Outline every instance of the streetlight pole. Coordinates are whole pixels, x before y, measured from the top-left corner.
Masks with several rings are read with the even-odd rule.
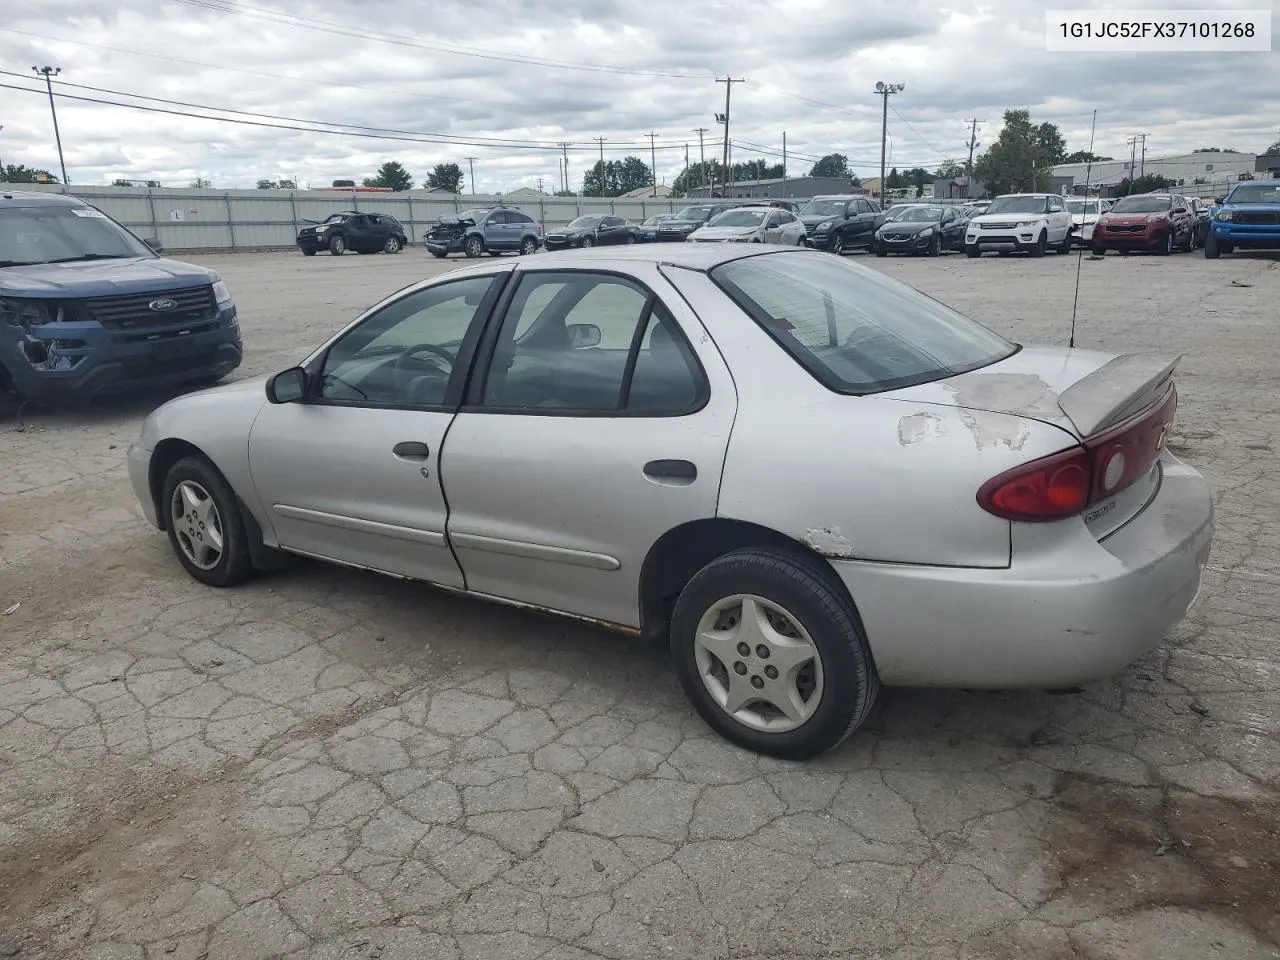
[[[2,161],[2,158],[0,158],[0,182],[4,181],[6,175],[5,172],[5,168]],[[4,124],[0,124],[0,132],[2,132],[4,128]]]
[[[55,103],[51,85],[51,76],[61,74],[61,68],[46,65],[42,67],[32,66],[33,72],[44,77],[46,82],[60,164],[63,184],[68,186],[68,180],[56,113]]]
[[[886,84],[878,81],[875,86],[876,93],[882,97],[883,104],[882,115],[882,135],[880,177],[880,205],[883,209],[885,202],[885,192],[886,188],[885,177],[887,134],[887,119],[888,99],[890,95],[899,93],[905,88],[905,84]]]

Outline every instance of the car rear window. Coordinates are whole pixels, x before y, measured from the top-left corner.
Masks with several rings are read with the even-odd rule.
[[[726,263],[710,271],[711,278],[813,376],[834,392],[861,395],[886,391],[950,377],[998,362],[1020,349],[983,326],[909,286],[866,267],[821,254],[797,251],[754,256]]]

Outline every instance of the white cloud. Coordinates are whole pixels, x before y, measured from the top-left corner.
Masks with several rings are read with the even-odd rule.
[[[228,187],[294,175],[318,185],[339,177],[368,177],[383,159],[399,159],[420,180],[434,163],[474,157],[480,190],[559,184],[558,151],[485,144],[484,137],[571,143],[570,172],[575,184],[598,155],[592,137],[605,136],[606,155],[650,157],[646,132],[659,133],[658,174],[668,181],[681,170],[686,141],[697,158],[696,126],[708,127],[707,156],[719,156],[720,129],[711,116],[723,108],[724,88],[710,78],[730,74],[751,79],[733,90],[733,138],[780,151],[783,130],[793,157],[843,152],[864,176],[879,172],[880,104],[872,89],[877,80],[907,83],[888,116],[892,164],[902,167],[964,157],[969,116],[987,120],[978,139],[991,142],[1005,108],[1029,107],[1034,119],[1058,123],[1072,150],[1087,148],[1091,111],[1098,109],[1096,152],[1119,157],[1133,132],[1146,132],[1148,156],[1213,145],[1258,151],[1280,136],[1280,63],[1273,54],[1051,54],[1044,52],[1044,2],[993,0],[970,7],[936,7],[917,0],[681,0],[494,0],[490,3],[317,0],[275,7],[279,0],[250,0],[249,10],[273,11],[264,21],[170,0],[127,0],[106,11],[83,0],[55,0],[7,6],[0,46],[2,69],[26,72],[31,64],[57,64],[69,83],[266,114],[476,139],[473,145],[386,141],[239,125],[60,99],[58,112],[72,182],[105,182],[116,177],[150,178],[178,186],[200,175]],[[46,97],[0,88],[0,160],[58,170]],[[586,70],[511,62],[532,58],[615,68]],[[337,33],[274,21],[291,17],[336,24]],[[36,90],[36,76],[26,81],[0,75],[0,81]],[[1177,0],[1136,3],[1129,6],[1168,7]],[[809,163],[792,158],[790,172],[804,172]],[[399,43],[343,34],[381,34]],[[735,160],[758,156],[739,146]]]

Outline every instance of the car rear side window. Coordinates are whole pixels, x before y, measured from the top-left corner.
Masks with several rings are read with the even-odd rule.
[[[787,252],[750,257],[725,263],[711,271],[710,277],[779,344],[825,386],[836,392],[860,395],[881,392],[945,378],[990,365],[1016,352],[1018,347],[974,321],[910,287],[873,270],[838,259],[805,252]]]

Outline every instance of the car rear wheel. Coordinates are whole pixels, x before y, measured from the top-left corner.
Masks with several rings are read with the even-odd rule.
[[[1034,245],[1028,248],[1029,255],[1033,257],[1043,257],[1047,251],[1047,232],[1042,231],[1039,235]]]
[[[683,589],[675,606],[671,631],[673,660],[683,689],[704,720],[723,737],[744,748],[788,760],[805,760],[839,745],[866,719],[877,697],[880,682],[855,608],[825,563],[797,552],[755,548],[731,552],[706,565]]]
[[[965,249],[966,256],[970,258],[977,258],[981,256],[981,250],[979,245],[975,244],[966,244]]]
[[[477,236],[473,236],[468,238],[465,244],[465,255],[469,258],[477,258],[483,254],[484,248],[482,240]]]
[[[347,248],[345,240],[342,236],[335,236],[330,239],[328,246],[329,252],[334,256],[341,256],[346,252]]]
[[[400,252],[402,245],[398,237],[388,237],[383,246],[383,252],[387,254],[396,254]]]
[[[205,458],[193,456],[182,459],[170,468],[163,484],[161,504],[166,513],[166,530],[172,547],[180,563],[193,578],[209,586],[229,587],[249,579],[254,574],[245,526],[237,498],[219,472]]]
[[[537,249],[536,241],[532,238],[525,238],[522,242],[519,251],[521,255],[528,256],[534,254]]]

